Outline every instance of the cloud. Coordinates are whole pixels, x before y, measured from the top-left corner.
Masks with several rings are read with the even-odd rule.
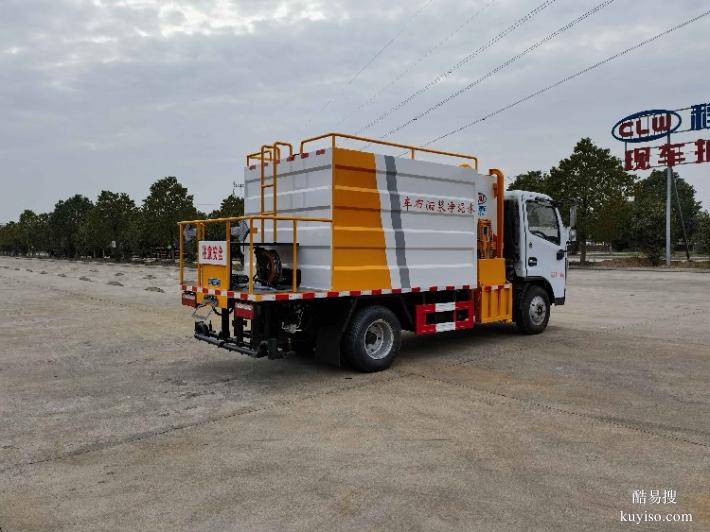
[[[276,138],[295,141],[336,127],[354,132],[422,86],[539,4],[541,0],[495,0],[476,20],[423,59],[422,54],[454,32],[459,23],[490,0],[433,0],[417,17],[413,16],[427,1],[412,2],[289,0],[169,0],[5,0],[0,6],[0,179],[6,186],[0,200],[0,221],[14,218],[24,207],[48,211],[57,200],[79,191],[93,197],[103,188],[126,192],[141,201],[151,182],[162,175],[178,175],[207,211],[231,190],[232,181],[241,179],[243,155]],[[442,148],[476,152],[488,166],[503,167],[509,175],[534,168],[548,168],[567,155],[580,136],[587,136],[621,154],[623,148],[610,139],[609,128],[619,117],[646,107],[681,107],[707,99],[706,36],[709,22],[704,21],[507,113],[448,139]],[[648,0],[641,11],[632,3],[619,1],[407,129],[396,140],[419,144],[514,100],[703,10],[702,2],[687,0],[676,2],[671,15],[662,0]],[[556,2],[434,88],[366,132],[378,137],[480,76],[599,2]],[[684,168],[681,173],[699,188],[706,206],[710,205],[710,187],[701,168]],[[352,84],[347,82],[396,34],[397,38]],[[395,82],[388,84],[411,64],[416,66]],[[363,102],[387,86],[372,102],[361,108]]]

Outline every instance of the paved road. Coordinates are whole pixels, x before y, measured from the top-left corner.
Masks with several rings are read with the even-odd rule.
[[[0,527],[3,532],[18,530],[473,530],[629,530],[708,530],[710,522],[710,283],[703,274],[676,272],[571,271],[567,305],[555,310],[546,334],[525,338],[506,325],[423,338],[407,335],[399,359],[388,372],[367,375],[324,367],[301,357],[278,361],[253,360],[192,341],[189,312],[179,306],[172,268],[0,258],[0,420]],[[620,523],[621,512],[692,513],[693,523]],[[632,504],[632,491],[676,489],[676,505]]]

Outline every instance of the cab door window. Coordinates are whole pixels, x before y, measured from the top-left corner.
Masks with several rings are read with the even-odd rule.
[[[530,233],[558,245],[560,244],[561,238],[559,225],[556,210],[551,204],[534,201],[527,201],[526,206],[528,229]]]

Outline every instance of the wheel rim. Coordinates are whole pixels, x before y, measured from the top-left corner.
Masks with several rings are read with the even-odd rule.
[[[365,331],[364,342],[365,352],[370,358],[378,360],[386,357],[391,351],[394,341],[394,334],[391,325],[383,319],[379,319],[372,322]]]
[[[540,325],[544,322],[546,315],[547,310],[545,300],[540,296],[535,296],[531,301],[529,309],[529,317],[531,322],[536,326]]]

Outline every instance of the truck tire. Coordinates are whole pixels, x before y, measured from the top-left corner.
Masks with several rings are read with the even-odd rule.
[[[373,372],[383,370],[389,367],[398,353],[401,342],[401,327],[399,321],[393,312],[384,306],[369,306],[361,309],[354,315],[343,337],[343,350],[347,358],[356,369],[365,372]]]
[[[545,289],[538,285],[528,285],[520,298],[519,308],[516,311],[516,324],[521,333],[528,334],[538,334],[544,331],[549,321],[550,315],[550,304],[549,297]]]

